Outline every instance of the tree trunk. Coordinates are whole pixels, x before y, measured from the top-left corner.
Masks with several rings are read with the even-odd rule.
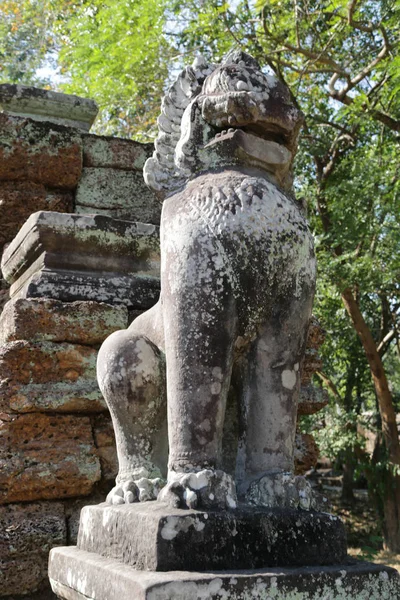
[[[380,355],[375,342],[350,288],[346,288],[342,293],[342,300],[362,343],[370,368],[378,400],[382,424],[382,431],[390,462],[394,466],[400,466],[400,446],[395,413],[392,397]],[[384,508],[385,526],[384,531],[385,545],[388,550],[395,552],[400,552],[400,477],[393,474],[392,469],[387,473],[385,489]]]
[[[353,504],[355,500],[354,491],[354,457],[352,449],[348,448],[345,453],[343,465],[343,478],[341,498],[343,503],[349,504]]]

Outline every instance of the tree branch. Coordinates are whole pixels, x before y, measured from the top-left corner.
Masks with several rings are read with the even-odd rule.
[[[334,383],[327,375],[320,371],[316,371],[315,373],[323,382],[336,398],[342,401],[342,398],[335,384]]]

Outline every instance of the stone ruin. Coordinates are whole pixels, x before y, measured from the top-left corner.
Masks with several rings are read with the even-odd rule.
[[[59,598],[103,600],[221,598],[327,599],[400,598],[400,582],[394,569],[347,560],[344,528],[301,475],[316,464],[318,452],[312,437],[295,430],[299,418],[322,409],[327,397],[310,380],[320,365],[318,350],[324,335],[311,313],[314,279],[312,246],[302,208],[293,197],[291,168],[302,116],[291,104],[286,89],[272,77],[264,75],[251,57],[233,52],[218,67],[198,60],[181,74],[164,99],[154,154],[152,146],[86,133],[95,108],[81,99],[0,85],[0,123],[1,139],[0,183],[3,242],[2,271],[10,297],[0,317],[0,376],[3,436],[1,481],[2,567],[0,598],[27,594],[44,600],[48,551],[53,547],[49,571],[53,591]],[[69,123],[55,105],[65,102],[74,118]],[[161,228],[161,262],[159,242],[160,200],[164,200]],[[97,357],[100,389],[95,378]],[[151,190],[142,181],[142,167]]]

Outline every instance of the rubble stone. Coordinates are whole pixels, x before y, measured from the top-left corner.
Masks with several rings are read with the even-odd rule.
[[[46,122],[40,123],[26,118],[10,116],[6,113],[0,113],[0,181],[29,181],[56,188],[74,189],[77,185],[82,173],[82,142],[81,137],[76,130],[70,129],[54,124]]]
[[[87,416],[53,415],[35,413],[19,415],[2,415],[0,422],[0,504],[24,501],[57,499],[88,495],[101,476],[100,467],[93,440],[90,420]]]
[[[47,578],[48,554],[51,548],[65,544],[67,540],[66,533],[66,524],[63,504],[59,502],[37,502],[39,503],[12,504],[0,507],[0,562],[2,566],[0,570],[0,597],[4,596],[30,593],[40,588]]]

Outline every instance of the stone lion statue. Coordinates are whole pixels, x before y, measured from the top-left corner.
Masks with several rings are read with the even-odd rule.
[[[120,474],[106,501],[117,504],[158,499],[175,507],[234,508],[238,501],[263,506],[313,506],[310,487],[302,477],[293,476],[295,426],[301,372],[314,294],[316,268],[313,241],[302,208],[292,193],[292,164],[303,116],[291,101],[288,89],[273,76],[264,74],[253,57],[237,50],[228,54],[220,65],[212,65],[199,58],[182,72],[163,99],[154,156],[147,161],[144,170],[145,181],[164,200],[161,221],[161,294],[157,305],[134,320],[129,329],[113,333],[102,345],[98,359],[98,381],[114,421]],[[162,471],[168,455],[167,477]],[[236,422],[230,430],[226,420]]]

